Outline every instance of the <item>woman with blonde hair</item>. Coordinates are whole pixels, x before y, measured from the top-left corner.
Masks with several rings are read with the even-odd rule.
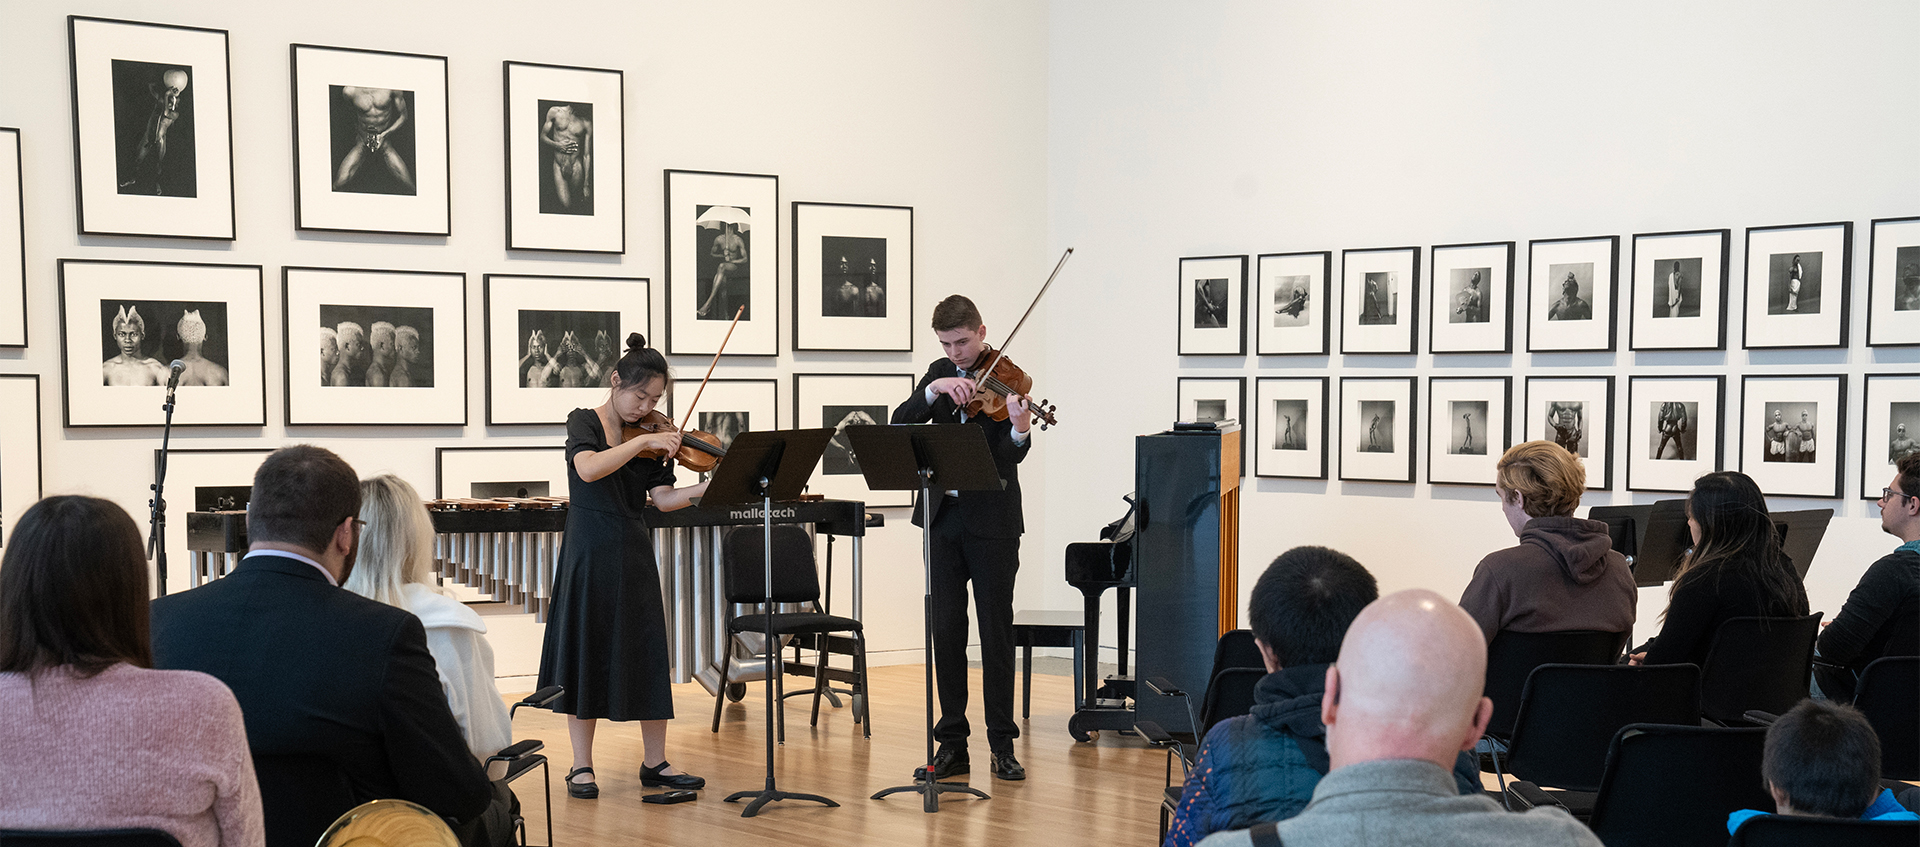
[[[431,518],[415,489],[405,481],[388,473],[361,481],[362,504],[359,517],[364,523],[356,563],[344,587],[358,594],[406,610],[421,618],[447,701],[472,754],[482,762],[512,743],[509,713],[495,684],[493,652],[485,637],[486,626],[477,613],[436,589],[432,577],[433,536]]]
[[[1495,490],[1518,545],[1491,553],[1480,562],[1459,604],[1479,622],[1489,643],[1500,630],[1533,633],[1582,630],[1625,633],[1631,630],[1636,614],[1637,589],[1623,555],[1613,550],[1606,523],[1573,517],[1585,488],[1585,472],[1579,458],[1558,444],[1538,439],[1511,447],[1497,462]]]

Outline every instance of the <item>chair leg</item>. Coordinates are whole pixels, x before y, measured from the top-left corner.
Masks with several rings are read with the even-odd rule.
[[[815,682],[810,727],[817,727],[821,699],[826,686],[828,665],[827,633],[816,633],[815,642],[816,659],[815,664]]]
[[[549,766],[548,761],[543,758],[540,764],[543,773],[542,782],[545,794],[545,823],[547,831],[547,841],[545,847],[553,847],[554,842],[552,831],[553,820],[551,815],[552,805],[552,797]]]
[[[722,652],[723,660],[718,683],[716,687],[714,712],[712,726],[712,731],[718,733],[720,721],[729,680],[730,661],[733,643],[733,636],[729,633],[724,640],[724,646]]]
[[[857,720],[863,725],[863,738],[871,738],[870,688],[868,682],[868,671],[863,629],[855,632],[856,646],[855,664],[856,686],[858,691],[859,705]]]

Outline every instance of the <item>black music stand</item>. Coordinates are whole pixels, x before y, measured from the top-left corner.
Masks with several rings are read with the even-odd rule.
[[[1613,549],[1627,555],[1637,587],[1659,586],[1671,579],[1692,542],[1685,511],[1685,497],[1644,504],[1591,507],[1588,518],[1608,523]]]
[[[871,800],[909,791],[922,793],[924,812],[938,812],[940,793],[963,793],[990,800],[989,794],[963,784],[937,781],[933,774],[934,743],[934,662],[931,584],[932,491],[1002,490],[1003,486],[981,427],[968,424],[929,424],[905,426],[855,426],[845,430],[868,487],[874,490],[919,490],[922,516],[924,585],[923,603],[925,650],[926,767],[913,784],[893,787],[874,793]]]
[[[1834,513],[1833,509],[1814,509],[1787,512],[1773,511],[1771,516],[1784,550],[1792,562],[1800,578],[1804,580]]]
[[[726,457],[713,472],[699,505],[723,508],[760,503],[765,547],[764,551],[766,647],[770,656],[777,648],[772,630],[772,617],[774,613],[772,576],[771,505],[774,499],[797,500],[835,430],[825,428],[804,430],[743,432],[729,446]],[[768,672],[764,674],[766,708],[766,778],[763,790],[737,792],[725,798],[726,803],[753,797],[741,816],[753,818],[766,803],[782,800],[809,800],[836,808],[839,804],[823,796],[778,790],[775,783],[774,766],[776,696],[774,692],[773,662],[768,661]]]

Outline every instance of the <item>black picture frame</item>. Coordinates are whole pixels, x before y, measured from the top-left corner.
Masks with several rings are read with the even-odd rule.
[[[1418,320],[1421,302],[1421,247],[1398,247],[1350,249],[1342,251],[1341,352],[1345,354],[1411,355],[1418,351]],[[1403,292],[1407,294],[1405,307],[1400,306],[1399,295]]]
[[[27,271],[24,222],[25,216],[21,132],[18,128],[0,127],[0,348],[26,348],[29,342],[29,330],[27,318]]]
[[[1614,235],[1529,240],[1527,352],[1615,352],[1617,347],[1620,265],[1620,237]],[[1599,321],[1604,311],[1605,326],[1573,327],[1582,318],[1565,318],[1555,309],[1559,298],[1553,296],[1566,280],[1561,272],[1575,277],[1576,287],[1584,283],[1589,289],[1587,320]],[[1604,293],[1605,309],[1598,307]],[[1597,270],[1604,263],[1604,275]]]
[[[287,426],[465,426],[468,422],[467,395],[467,276],[461,272],[288,266],[282,268],[283,350]],[[299,353],[293,344],[294,336],[325,337],[331,328],[342,356],[347,355],[340,329],[346,322],[365,332],[369,358],[379,345],[380,330],[373,319],[394,326],[394,357],[409,362],[409,386],[356,383],[348,366],[346,384],[323,384],[324,354],[312,346]],[[417,359],[406,359],[404,331],[415,329]],[[309,375],[296,381],[293,374],[303,369]]]
[[[855,410],[878,425],[887,425],[892,409],[912,394],[917,378],[908,373],[797,373],[793,375],[793,414],[787,425],[797,429],[824,427],[837,429]],[[826,450],[809,483],[809,491],[836,499],[858,500],[873,508],[910,506],[912,499],[911,491],[873,491],[868,489],[844,437],[837,433]],[[828,420],[829,414],[842,414],[841,420]]]
[[[1416,377],[1340,377],[1340,481],[1415,483],[1418,456],[1419,414]],[[1392,403],[1387,432],[1379,432],[1374,425],[1379,413],[1370,415],[1367,403]],[[1380,434],[1388,437],[1387,450],[1377,450]],[[1405,452],[1404,460],[1394,457],[1400,452]]]
[[[239,502],[221,505],[223,510],[244,510],[251,493],[251,483],[258,466],[274,451],[270,448],[206,448],[171,446],[168,451],[167,488],[170,524],[165,541],[168,561],[167,585],[175,592],[203,584],[193,567],[186,529],[186,514],[202,510],[206,500],[223,496],[236,496]],[[152,461],[158,462],[160,450],[156,447],[152,452]],[[155,468],[150,465],[146,472],[150,475]],[[248,489],[243,497],[237,489]]]
[[[1861,432],[1861,500],[1879,500],[1881,491],[1897,472],[1896,463],[1903,456],[1920,451],[1920,373],[1871,373],[1865,376]],[[1887,445],[1884,453],[1876,445]]]
[[[1525,381],[1526,400],[1519,441],[1546,440],[1567,448],[1580,458],[1587,472],[1587,490],[1612,490],[1615,450],[1615,377],[1611,375],[1594,376],[1528,375]],[[1575,411],[1579,428],[1570,440],[1566,430],[1554,423],[1555,410],[1544,407],[1544,403],[1558,403],[1580,402],[1581,407]],[[1587,404],[1598,404],[1599,414],[1590,414]],[[1596,475],[1594,464],[1600,465]]]
[[[1332,442],[1327,424],[1331,421],[1329,376],[1313,377],[1259,377],[1255,379],[1252,432],[1246,436],[1254,441],[1254,477],[1326,480]],[[1287,403],[1295,409],[1309,429],[1303,438],[1282,419],[1278,403]],[[1286,455],[1295,452],[1303,454],[1297,457]]]
[[[1866,343],[1868,347],[1905,347],[1920,346],[1920,216],[1875,219],[1870,222],[1869,272]]]
[[[1176,319],[1178,330],[1178,354],[1188,356],[1244,356],[1246,352],[1246,283],[1249,257],[1242,255],[1184,257],[1179,260]],[[1222,296],[1230,302],[1217,303]]]
[[[1514,279],[1515,241],[1434,245],[1429,250],[1427,285],[1429,289],[1429,349],[1434,354],[1510,354],[1513,348],[1512,330],[1516,301]],[[1454,295],[1452,275],[1472,274],[1475,278],[1483,272],[1490,276],[1485,293]],[[1449,274],[1447,298],[1441,298],[1442,273]],[[1492,262],[1484,267],[1474,267],[1482,262]],[[1471,277],[1462,284],[1471,285]]]
[[[1513,445],[1513,392],[1511,376],[1438,376],[1428,378],[1426,479],[1431,484],[1464,485],[1490,487],[1494,485],[1496,465],[1505,451]],[[1452,421],[1455,411],[1464,411],[1460,405],[1478,402],[1482,408],[1464,410],[1467,416],[1478,410],[1481,417],[1481,440],[1474,444],[1471,418],[1462,421],[1464,436],[1461,453],[1453,450]],[[1455,395],[1454,388],[1473,386],[1494,390]],[[1436,443],[1444,426],[1448,434],[1444,450]],[[1443,403],[1448,411],[1439,413]],[[1497,411],[1498,426],[1493,423]],[[1497,427],[1498,441],[1493,439]]]
[[[1626,486],[1629,491],[1689,492],[1696,477],[1725,469],[1727,420],[1726,376],[1719,374],[1693,375],[1629,376],[1628,381],[1628,429],[1624,448],[1627,459]],[[1686,429],[1670,435],[1663,434],[1660,408],[1671,402],[1694,406]],[[1700,435],[1712,433],[1710,449],[1703,451],[1699,442]],[[1700,427],[1700,417],[1711,414],[1711,427]],[[1665,457],[1670,447],[1678,455]]]
[[[1840,499],[1843,495],[1846,448],[1847,377],[1843,374],[1742,375],[1739,453],[1741,471],[1754,479],[1764,495]],[[1801,409],[1803,427],[1791,423],[1794,409]],[[1776,441],[1773,426],[1782,428],[1781,437]],[[1812,397],[1809,388],[1818,388],[1822,396]],[[1803,447],[1810,441],[1813,449]]]
[[[561,425],[572,408],[597,406],[604,398],[607,386],[606,373],[621,356],[629,333],[639,332],[652,343],[651,283],[642,277],[582,277],[521,274],[486,274],[483,278],[484,380],[488,425]],[[523,366],[531,336],[536,329],[543,335],[543,347],[560,354],[571,333],[579,355]],[[528,385],[527,367],[545,367],[538,391]],[[553,304],[575,308],[528,308]],[[578,374],[568,371],[568,366],[582,369]]]
[[[570,496],[564,445],[524,445],[520,446],[464,446],[435,448],[434,499],[451,499],[477,496],[472,486],[482,476],[494,477],[486,482],[529,481],[536,475],[544,475],[538,481],[547,485],[548,496]],[[449,492],[449,486],[464,487],[464,491]]]
[[[1743,349],[1797,349],[1842,348],[1848,346],[1854,225],[1848,221],[1746,228],[1746,241]],[[1836,298],[1835,281],[1828,260],[1835,251],[1840,256]],[[1791,255],[1791,264],[1781,260]]]
[[[0,374],[0,407],[10,411],[0,417],[0,550],[4,547],[12,529],[27,509],[40,499],[44,485],[41,428],[40,377],[36,374]]]
[[[665,331],[669,355],[764,357],[779,356],[779,268],[782,260],[778,175],[669,169],[664,171],[666,286]],[[746,224],[741,249],[749,266],[746,290],[730,289],[723,303],[713,290],[719,274],[710,279],[700,273],[699,229],[714,230],[716,242],[730,225]],[[736,309],[726,308],[744,302],[748,308],[721,352]],[[739,214],[716,215],[714,210],[730,208]],[[703,302],[701,286],[704,279],[708,289]],[[703,255],[714,257],[712,246]]]
[[[1630,351],[1725,350],[1727,346],[1730,242],[1730,229],[1710,229],[1635,234],[1633,238],[1631,318],[1628,331]],[[1660,292],[1655,263],[1680,261],[1682,268],[1679,284],[1669,282],[1670,291]],[[1695,278],[1691,309],[1689,307],[1685,279],[1690,275]],[[1677,319],[1684,323],[1671,329],[1655,322]],[[1687,274],[1687,262],[1699,262],[1698,270]],[[1717,286],[1704,284],[1708,277],[1717,278]],[[1670,281],[1674,273],[1670,268],[1666,275]],[[1717,238],[1717,248],[1710,243]]]
[[[626,251],[624,73],[618,70],[504,60],[502,74],[506,200],[505,219],[507,249],[521,251],[622,254]],[[585,127],[586,146],[574,153],[563,153],[544,143],[547,122],[556,119],[565,108],[565,118]],[[564,185],[557,171],[564,165],[554,159],[559,155],[577,156],[581,171],[579,185]],[[580,134],[579,128],[569,128],[570,136]],[[613,167],[603,168],[611,155]]]
[[[794,201],[790,211],[792,266],[792,341],[794,351],[856,351],[911,352],[915,316],[914,305],[915,274],[914,209],[910,206]],[[832,275],[840,277],[840,288],[853,287],[860,292],[850,300],[833,290]],[[838,246],[839,256],[830,255],[829,246]],[[904,280],[905,298],[896,297]],[[904,277],[900,272],[904,252]]]
[[[1239,467],[1241,478],[1246,476],[1246,445],[1251,433],[1251,422],[1246,419],[1246,378],[1242,376],[1223,377],[1181,376],[1176,379],[1176,421],[1212,422],[1231,421],[1239,425],[1243,434],[1240,443]],[[1216,415],[1200,414],[1201,407],[1212,401],[1218,401],[1222,404]]]
[[[1257,355],[1329,355],[1332,330],[1331,288],[1332,251],[1301,252],[1260,254],[1255,257],[1256,295],[1251,301],[1260,304],[1258,309],[1249,308],[1249,315],[1258,315],[1255,347]],[[1309,328],[1317,321],[1319,327],[1317,347],[1312,343],[1315,333]],[[1315,257],[1319,258],[1317,287],[1313,282]],[[1299,287],[1302,283],[1311,289],[1303,299]],[[1279,290],[1283,284],[1289,285],[1289,291]],[[1289,271],[1309,271],[1305,275]],[[1292,278],[1307,277],[1304,282]],[[1268,273],[1271,260],[1273,273]]]
[[[691,421],[685,421],[689,428],[711,434],[725,450],[739,432],[781,429],[780,418],[784,413],[779,401],[780,380],[773,378],[714,378],[706,381],[702,391],[700,378],[676,378],[661,410],[679,424],[686,416],[679,411],[700,395]],[[697,484],[702,475],[676,463],[675,472],[679,486]],[[710,413],[746,413],[745,428],[722,427],[724,423],[739,424],[738,418],[715,420]]]
[[[451,148],[448,57],[392,51],[296,43],[289,46],[294,166],[294,218],[296,230],[446,237],[451,235]],[[341,100],[355,97],[347,88],[370,92],[366,113],[400,111],[406,120],[389,120],[375,139],[356,127]],[[368,82],[384,83],[395,87],[373,88]]]
[[[76,226],[81,235],[134,236],[230,241],[236,238],[229,37],[227,30],[73,15],[67,17],[75,152]],[[121,119],[140,131],[120,132]]]

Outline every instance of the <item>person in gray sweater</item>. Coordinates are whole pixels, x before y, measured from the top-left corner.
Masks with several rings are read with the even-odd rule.
[[[1495,490],[1505,515],[1520,544],[1493,552],[1481,560],[1459,604],[1477,621],[1488,643],[1502,630],[1531,633],[1583,630],[1624,633],[1631,631],[1636,615],[1637,590],[1625,557],[1612,549],[1606,523],[1572,517],[1584,491],[1585,474],[1579,458],[1555,443],[1538,439],[1512,447],[1497,462]]]
[[[1364,847],[1416,844],[1440,847],[1601,846],[1596,835],[1561,809],[1541,808],[1512,814],[1484,794],[1457,795],[1449,769],[1458,754],[1475,746],[1492,714],[1492,702],[1481,695],[1487,648],[1471,616],[1435,593],[1416,589],[1385,596],[1361,611],[1344,638],[1337,662],[1328,671],[1321,710],[1332,769],[1316,786],[1311,803],[1298,815],[1283,822],[1212,834],[1199,847],[1248,847],[1284,844],[1293,847]]]

